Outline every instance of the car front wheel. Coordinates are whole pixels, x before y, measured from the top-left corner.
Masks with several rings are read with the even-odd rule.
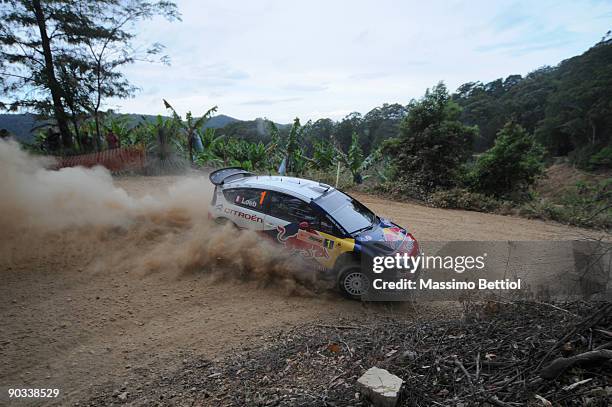
[[[351,264],[342,268],[340,272],[340,277],[338,282],[339,288],[343,295],[351,299],[360,300],[367,291],[369,284],[367,277],[362,273],[361,268],[358,264]]]

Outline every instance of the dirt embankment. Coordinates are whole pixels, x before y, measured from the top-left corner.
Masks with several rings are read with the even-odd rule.
[[[155,377],[182,362],[184,355],[201,355],[209,358],[222,357],[228,349],[254,348],[273,333],[310,320],[335,321],[347,318],[393,315],[408,319],[420,314],[445,314],[458,309],[437,303],[415,308],[368,306],[343,300],[330,291],[314,295],[283,274],[283,258],[262,257],[255,238],[220,234],[206,225],[206,178],[201,175],[186,177],[129,177],[113,180],[104,172],[76,170],[50,173],[27,162],[15,162],[17,169],[2,168],[10,177],[6,190],[12,198],[2,202],[4,232],[0,241],[0,360],[0,401],[5,401],[7,387],[60,388],[61,396],[55,402],[62,405],[85,398],[94,386],[113,383],[120,387],[129,386],[136,374]],[[589,235],[588,231],[542,222],[469,212],[441,210],[388,201],[357,193],[370,208],[410,228],[419,239],[431,240],[564,239]]]

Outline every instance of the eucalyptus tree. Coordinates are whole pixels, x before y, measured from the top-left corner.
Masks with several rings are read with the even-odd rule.
[[[121,67],[139,60],[150,60],[162,50],[160,43],[144,48],[135,44],[136,32],[134,23],[160,15],[170,20],[181,18],[174,2],[165,0],[154,1],[140,0],[1,0],[0,5],[0,83],[2,97],[0,107],[14,111],[32,109],[40,112],[51,111],[60,131],[64,148],[72,145],[67,108],[75,112],[79,105],[96,116],[105,97],[129,97],[135,90],[120,71]],[[79,98],[72,97],[73,93],[79,93]]]

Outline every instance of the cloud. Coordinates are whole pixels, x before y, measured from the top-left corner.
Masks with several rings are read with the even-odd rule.
[[[302,92],[318,92],[325,91],[329,87],[325,85],[320,85],[312,84],[314,85],[302,84],[288,84],[283,86],[282,85],[281,89],[289,91]]]
[[[288,122],[297,116],[305,120],[328,116],[341,117],[344,112],[359,111],[363,113],[386,102],[406,104],[442,79],[452,91],[463,83],[477,80],[486,82],[513,74],[525,74],[543,65],[554,65],[562,60],[581,53],[600,40],[611,27],[605,17],[612,15],[612,2],[596,1],[585,4],[569,0],[514,0],[510,3],[475,0],[471,2],[411,2],[355,0],[351,3],[316,0],[306,3],[263,0],[256,2],[237,0],[230,2],[176,0],[184,18],[181,23],[169,23],[162,20],[146,21],[138,26],[138,39],[145,43],[162,42],[173,64],[168,66],[137,63],[125,70],[127,77],[142,90],[132,99],[107,101],[107,105],[121,106],[122,111],[154,114],[165,113],[161,99],[167,98],[180,113],[215,105],[225,114],[246,119],[265,116],[278,122]]]
[[[536,30],[528,35],[522,37],[513,41],[488,44],[477,47],[476,50],[480,52],[507,52],[515,56],[520,56],[537,51],[562,47],[573,41],[573,34],[563,28],[559,27],[555,29],[547,31]],[[552,65],[560,61],[551,61]]]
[[[293,98],[275,99],[259,99],[246,101],[241,103],[241,105],[272,105],[282,103],[286,103],[298,101],[302,100],[302,98],[296,97],[291,97]]]
[[[515,3],[506,8],[491,19],[489,24],[495,31],[500,32],[517,28],[533,21],[534,20],[523,13],[523,9],[519,4]]]

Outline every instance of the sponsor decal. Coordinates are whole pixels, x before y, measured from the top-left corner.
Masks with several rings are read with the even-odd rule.
[[[239,205],[252,207],[255,208],[259,205],[258,204],[256,199],[245,199],[245,197],[241,197],[240,195],[236,195],[235,203]]]
[[[390,247],[394,249],[396,252],[411,253],[414,249],[414,240],[405,234],[403,229],[399,227],[395,226],[394,227],[384,228],[383,231],[384,238],[386,242],[390,243]]]
[[[328,258],[329,254],[325,245],[325,239],[316,232],[311,232],[299,229],[298,223],[291,223],[284,226],[277,226],[277,241],[284,246],[288,250],[297,252],[306,258],[321,257]]]
[[[224,213],[238,218],[242,218],[251,221],[259,223],[263,223],[263,218],[257,215],[253,214],[246,213],[233,209],[229,208],[225,208]]]

